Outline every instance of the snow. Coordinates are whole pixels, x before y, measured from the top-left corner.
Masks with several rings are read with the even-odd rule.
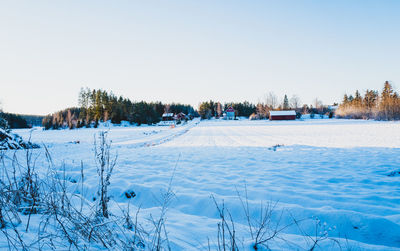
[[[220,146],[243,147],[269,147],[277,144],[290,145],[302,145],[307,146],[344,148],[355,147],[381,147],[400,148],[400,123],[394,122],[360,121],[354,120],[352,121],[320,119],[312,120],[300,121],[237,121],[224,121],[223,123],[217,120],[202,122],[201,126],[199,126],[190,131],[186,137],[182,137],[170,142],[163,146]]]
[[[40,147],[39,146],[28,142],[24,142],[22,138],[21,137],[17,135],[4,130],[5,129],[0,128],[0,150],[17,149],[36,148]]]
[[[400,250],[400,175],[395,174],[400,171],[400,122],[390,122],[326,119],[305,119],[294,121],[257,121],[241,120],[235,121],[217,120],[203,121],[195,120],[175,128],[151,126],[66,130],[13,130],[25,139],[31,134],[33,142],[46,144],[56,165],[65,164],[68,178],[78,180],[80,175],[80,162],[84,162],[86,182],[83,192],[77,185],[76,190],[90,200],[94,197],[97,189],[97,177],[93,151],[93,139],[97,132],[107,130],[113,146],[113,153],[118,154],[118,162],[111,179],[110,192],[112,196],[111,210],[126,206],[129,201],[124,195],[126,191],[134,191],[137,196],[130,200],[134,207],[141,207],[140,215],[143,219],[158,213],[162,196],[168,189],[170,181],[175,195],[167,213],[166,227],[173,250],[192,250],[207,249],[208,238],[212,247],[216,245],[218,213],[211,195],[220,203],[224,202],[234,220],[238,236],[249,237],[239,195],[247,194],[251,216],[257,217],[261,202],[276,204],[272,222],[287,225],[295,219],[312,219],[303,222],[301,228],[292,225],[284,230],[281,237],[287,241],[277,241],[270,244],[274,250],[292,250],[290,243],[297,243],[296,249],[304,250],[309,242],[301,235],[314,232],[315,222],[321,222],[329,231],[329,237],[335,238],[348,248],[364,250]],[[35,166],[45,166],[45,157],[42,149],[34,149],[39,156]],[[320,250],[336,250],[328,240],[319,245]],[[250,242],[243,240],[244,249],[250,250]]]

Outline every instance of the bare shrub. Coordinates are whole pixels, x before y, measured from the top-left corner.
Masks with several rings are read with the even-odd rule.
[[[269,242],[277,238],[280,238],[279,235],[282,231],[294,224],[283,225],[281,224],[282,212],[280,213],[278,221],[273,221],[272,216],[275,211],[276,203],[267,203],[265,204],[261,203],[258,213],[259,217],[257,218],[252,218],[248,201],[247,190],[246,188],[244,199],[237,190],[237,193],[245,216],[253,250],[257,250],[263,247],[269,249]],[[218,204],[214,196],[212,198],[219,214],[220,221],[217,225],[218,229],[217,234],[217,244],[218,250],[239,250],[239,240],[245,239],[242,237],[238,237],[235,228],[235,224],[231,214],[225,206],[225,203]]]
[[[168,234],[165,224],[168,207],[174,196],[172,189],[173,174],[169,183],[168,189],[162,197],[160,213],[157,217],[150,216],[149,222],[151,226],[145,229],[139,221],[139,207],[132,217],[128,203],[127,209],[120,208],[122,212],[110,212],[108,206],[109,200],[108,189],[112,172],[116,164],[116,157],[111,157],[111,144],[106,137],[106,133],[101,133],[98,142],[95,141],[95,160],[99,177],[98,190],[99,200],[95,202],[85,199],[83,195],[84,179],[84,167],[83,162],[80,163],[81,177],[79,181],[69,182],[64,163],[58,169],[54,164],[49,150],[44,145],[44,152],[47,162],[47,174],[40,176],[37,172],[35,163],[38,156],[29,149],[25,152],[24,161],[20,162],[18,159],[20,155],[15,153],[9,157],[4,151],[0,151],[0,163],[2,167],[0,171],[0,229],[8,243],[8,250],[15,250],[48,249],[79,250],[100,249],[131,250],[171,250],[168,238]],[[37,238],[24,239],[22,231],[28,232],[30,228],[31,216],[35,218],[35,228],[37,228]],[[135,196],[135,192],[129,194],[132,200]],[[81,189],[81,193],[68,192],[77,190]],[[29,216],[22,218],[22,213]]]
[[[238,197],[241,203],[242,209],[246,220],[249,237],[239,236],[237,233],[234,220],[228,208],[226,208],[224,201],[218,203],[214,196],[211,196],[216,207],[220,221],[217,225],[217,241],[216,246],[218,251],[227,250],[236,251],[241,249],[246,250],[243,241],[250,241],[252,250],[271,250],[272,246],[277,245],[287,245],[289,249],[298,250],[306,250],[313,251],[317,248],[321,248],[321,243],[328,241],[332,243],[333,250],[348,250],[348,242],[342,247],[341,243],[335,238],[329,237],[329,233],[335,229],[335,227],[330,227],[327,223],[322,221],[316,217],[297,219],[289,213],[292,219],[289,223],[282,224],[283,214],[284,210],[276,211],[277,202],[273,202],[261,203],[259,208],[255,211],[250,209],[247,192],[247,188],[245,186],[245,194],[241,195],[237,190]],[[282,232],[290,227],[295,227],[304,239],[304,243],[294,243],[286,239]],[[304,226],[310,226],[310,220],[313,227],[313,231],[305,231]],[[210,244],[208,242],[208,249],[211,250]],[[259,216],[254,217],[254,213]]]
[[[168,210],[170,204],[173,198],[175,197],[175,193],[173,192],[172,185],[176,170],[178,164],[180,159],[181,155],[179,155],[174,167],[171,177],[169,181],[167,191],[162,194],[162,200],[158,202],[161,204],[160,214],[156,219],[150,214],[150,221],[153,226],[153,230],[151,230],[149,234],[150,239],[149,243],[150,243],[151,250],[171,250],[170,244],[169,242],[168,233],[166,229],[165,223],[167,219],[166,214]]]
[[[111,146],[111,142],[107,140],[107,132],[100,132],[99,137],[99,141],[97,144],[96,137],[94,141],[95,157],[97,165],[97,172],[99,176],[99,185],[98,189],[99,201],[100,212],[103,217],[107,218],[109,217],[108,206],[109,199],[108,192],[108,188],[110,184],[110,180],[113,169],[116,164],[117,155],[113,158],[111,157],[110,150]]]
[[[214,196],[212,196],[212,198],[217,209],[220,218],[220,222],[216,225],[218,226],[217,239],[218,244],[217,245],[219,251],[222,250],[230,250],[234,251],[239,250],[237,242],[237,238],[235,228],[234,222],[232,216],[229,211],[225,207],[224,201],[223,203],[222,201],[222,205],[219,205],[216,200]]]
[[[339,241],[333,238],[329,237],[329,233],[335,229],[337,227],[330,227],[326,222],[322,222],[318,217],[313,217],[303,220],[303,221],[307,220],[309,221],[311,220],[314,224],[314,231],[311,233],[307,233],[303,228],[301,224],[301,221],[297,220],[293,217],[292,216],[293,221],[297,227],[304,239],[306,243],[307,247],[306,249],[310,251],[314,251],[316,248],[320,247],[320,243],[324,241],[329,241],[333,243],[333,244],[336,248],[335,249],[343,250]],[[348,243],[346,239],[347,245]]]
[[[30,149],[26,150],[24,164],[20,163],[16,153],[10,157],[6,156],[4,152],[0,150],[0,161],[2,165],[0,181],[0,228],[8,242],[9,250],[29,250],[35,245],[40,249],[46,247],[50,249],[66,249],[87,250],[92,246],[110,249],[115,248],[119,250],[134,250],[142,245],[136,246],[137,240],[142,238],[136,232],[140,231],[134,224],[130,230],[123,228],[124,218],[110,214],[107,207],[104,212],[108,212],[107,219],[103,214],[99,214],[98,206],[84,198],[81,194],[69,193],[71,185],[83,187],[84,178],[83,169],[83,163],[81,163],[81,177],[80,184],[68,183],[64,164],[61,168],[61,176],[54,165],[48,149],[44,146],[48,167],[47,175],[40,177],[36,172],[35,162],[38,155],[34,155]],[[107,198],[107,188],[115,161],[110,161],[109,154],[109,144],[105,143],[100,145],[99,158],[100,168],[104,170],[103,183],[99,183],[99,191],[103,191],[103,198]],[[27,233],[30,227],[31,215],[40,214],[40,221],[38,227],[37,239],[24,240],[21,233],[22,229]],[[23,222],[21,219],[20,214],[28,215]],[[11,165],[6,164],[6,159]]]

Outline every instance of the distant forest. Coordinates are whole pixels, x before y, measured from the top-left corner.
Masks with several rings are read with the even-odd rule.
[[[2,119],[2,125],[3,123],[2,128],[5,127],[12,129],[29,128],[33,127],[34,126],[41,126],[42,124],[43,116],[27,115],[22,115],[10,113],[7,113],[0,111],[0,119]]]
[[[98,90],[86,88],[82,88],[79,94],[79,103],[80,107],[66,109],[47,116],[44,118],[42,123],[45,129],[71,128],[90,127],[97,127],[99,123],[111,120],[112,123],[119,124],[123,121],[127,121],[138,125],[145,124],[151,125],[160,121],[164,112],[178,113],[182,112],[192,117],[197,115],[192,106],[178,103],[166,104],[159,102],[144,102],[146,101],[134,102],[121,96],[118,97],[112,93],[99,89]]]
[[[345,94],[343,100],[338,109],[335,115],[340,118],[363,119],[390,120],[400,120],[400,97],[398,93],[394,91],[392,85],[387,81],[386,81],[380,94],[378,91],[370,90],[366,90],[363,97],[358,90],[355,92],[354,96]]]
[[[0,112],[0,118],[7,122],[2,122],[8,124],[2,125],[2,127],[14,129],[21,128],[29,128],[27,121],[20,115],[9,113]]]

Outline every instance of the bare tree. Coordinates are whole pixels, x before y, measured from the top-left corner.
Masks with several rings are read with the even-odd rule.
[[[216,110],[218,117],[221,117],[222,113],[222,107],[220,102],[218,102],[217,105]]]
[[[290,99],[290,107],[294,109],[296,109],[300,107],[301,103],[301,102],[300,98],[296,95],[292,95],[292,97]]]
[[[313,104],[316,109],[320,109],[321,108],[323,104],[322,101],[317,98],[316,97],[313,101]]]
[[[317,109],[318,113],[321,113],[323,109],[323,105],[322,101],[317,98],[316,97],[313,101],[314,107]]]
[[[265,102],[268,107],[272,109],[275,109],[277,107],[278,103],[278,99],[276,95],[272,92],[269,92],[265,97]]]
[[[73,125],[72,127],[72,118],[71,111],[72,110],[68,109],[67,114],[67,118],[66,118],[68,126],[68,128],[72,129]]]
[[[263,103],[261,103],[259,102],[256,106],[256,112],[258,116],[259,119],[264,119],[268,117],[269,110],[268,106]]]
[[[164,108],[165,113],[169,113],[170,111],[170,105],[168,104],[166,104]]]

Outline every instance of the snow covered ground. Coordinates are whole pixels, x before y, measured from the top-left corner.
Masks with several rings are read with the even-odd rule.
[[[208,240],[213,248],[217,239],[218,212],[211,196],[212,194],[218,203],[224,202],[234,221],[238,237],[245,240],[240,244],[250,251],[246,221],[238,193],[244,200],[246,189],[251,217],[257,218],[261,202],[277,204],[271,217],[273,225],[289,226],[282,231],[280,239],[269,244],[275,250],[309,249],[311,239],[303,235],[315,235],[316,222],[322,223],[316,235],[322,236],[326,230],[328,236],[338,240],[343,250],[400,250],[400,145],[400,122],[388,122],[324,119],[307,119],[299,121],[225,121],[221,120],[201,121],[195,120],[176,128],[152,126],[138,127],[112,127],[108,133],[113,143],[113,153],[118,154],[118,161],[111,180],[112,210],[126,206],[129,201],[136,207],[141,207],[140,215],[144,219],[159,211],[161,196],[167,191],[170,181],[175,195],[168,209],[166,225],[172,250],[207,250]],[[93,151],[93,140],[95,133],[103,129],[90,129],[46,131],[38,130],[14,130],[26,140],[30,135],[33,142],[47,145],[57,167],[65,163],[68,180],[79,180],[82,160],[86,179],[83,191],[75,188],[89,200],[95,196],[97,185],[97,177]],[[338,246],[326,239],[318,248],[325,250],[338,250]],[[35,151],[39,155],[36,166],[44,166],[45,160],[42,148]],[[128,200],[124,194],[133,190],[137,196]],[[306,219],[298,225],[293,224],[294,219],[299,220]]]

